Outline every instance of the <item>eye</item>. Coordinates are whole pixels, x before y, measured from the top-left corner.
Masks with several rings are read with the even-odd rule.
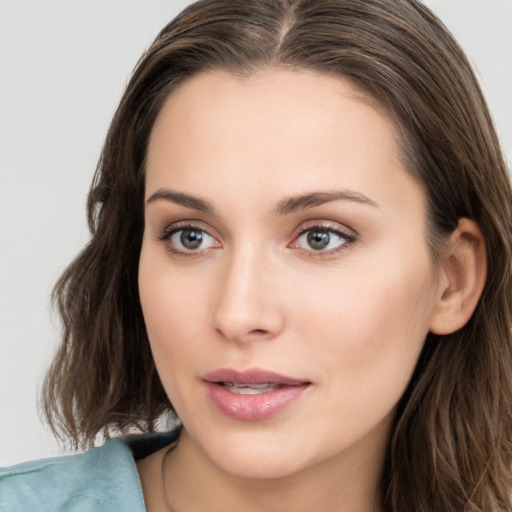
[[[330,226],[320,226],[316,225],[302,229],[292,245],[292,247],[316,253],[327,254],[332,254],[342,250],[351,244],[355,241],[355,236],[344,231],[339,228]]]
[[[167,248],[171,253],[183,255],[196,254],[201,251],[212,248],[220,247],[220,243],[205,230],[195,226],[171,226],[159,239],[165,241]]]

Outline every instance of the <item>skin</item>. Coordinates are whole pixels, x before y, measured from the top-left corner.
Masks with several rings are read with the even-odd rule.
[[[221,70],[195,76],[172,93],[164,105],[152,131],[148,151],[146,187],[146,221],[139,271],[140,297],[154,358],[164,387],[185,427],[176,449],[161,451],[138,463],[148,510],[277,511],[339,510],[357,512],[378,510],[378,482],[395,408],[413,372],[427,333],[446,311],[448,277],[434,269],[427,242],[424,192],[401,163],[392,123],[386,112],[346,81],[314,72],[267,69],[243,80]],[[240,369],[261,368],[311,382],[305,393],[277,415],[261,421],[240,421],[224,416],[212,405],[201,377],[207,372],[225,367]],[[277,213],[278,205],[294,196],[348,190],[348,197]],[[192,252],[180,244],[180,232],[164,240],[166,233],[190,224],[203,231],[204,244]],[[205,212],[162,196],[163,190],[186,194],[210,203],[215,212]],[[328,231],[331,250],[313,250],[303,229],[345,232],[346,237]]]

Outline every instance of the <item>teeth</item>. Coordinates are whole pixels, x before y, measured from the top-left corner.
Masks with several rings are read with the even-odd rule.
[[[258,384],[243,384],[230,382],[226,382],[222,384],[225,388],[225,389],[233,393],[237,394],[241,394],[252,395],[264,393],[272,391],[278,388],[279,384],[268,383]]]

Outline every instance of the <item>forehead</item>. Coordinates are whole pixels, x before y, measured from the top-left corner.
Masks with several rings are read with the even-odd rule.
[[[238,132],[241,136],[248,133],[254,135],[261,134],[260,127],[271,129],[271,121],[276,127],[280,126],[288,131],[299,128],[305,124],[313,128],[315,122],[340,121],[337,109],[340,100],[345,100],[345,109],[351,102],[352,107],[360,110],[360,118],[363,123],[362,113],[369,114],[373,117],[380,116],[382,123],[393,129],[393,124],[386,110],[378,101],[347,79],[305,69],[290,70],[281,68],[271,68],[242,76],[221,70],[200,73],[187,80],[175,89],[167,99],[153,127],[151,141],[155,140],[155,132],[172,129],[173,118],[178,118],[182,127],[193,128],[215,128],[215,120],[226,136],[226,128],[232,126],[245,128],[244,132]],[[191,132],[179,131],[176,136],[188,136]],[[254,130],[246,131],[249,127],[245,121],[249,121]]]
[[[362,187],[368,192],[392,192],[389,187],[391,174],[399,175],[400,180],[411,180],[402,165],[393,122],[383,107],[347,80],[312,71],[268,69],[242,79],[220,70],[196,75],[176,89],[166,101],[153,127],[147,154],[147,193],[165,186],[192,188],[226,192],[232,188],[234,195],[249,189],[267,194],[273,191],[281,195],[300,194],[307,188],[328,190],[334,186],[355,189]]]

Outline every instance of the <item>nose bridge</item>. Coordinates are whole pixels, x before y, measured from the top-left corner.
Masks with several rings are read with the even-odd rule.
[[[283,325],[278,290],[274,288],[278,283],[273,278],[276,263],[269,255],[265,248],[251,243],[245,243],[233,248],[224,263],[224,267],[220,277],[219,291],[214,309],[213,318],[214,328],[226,338],[241,342],[257,337],[271,337],[279,333]]]

